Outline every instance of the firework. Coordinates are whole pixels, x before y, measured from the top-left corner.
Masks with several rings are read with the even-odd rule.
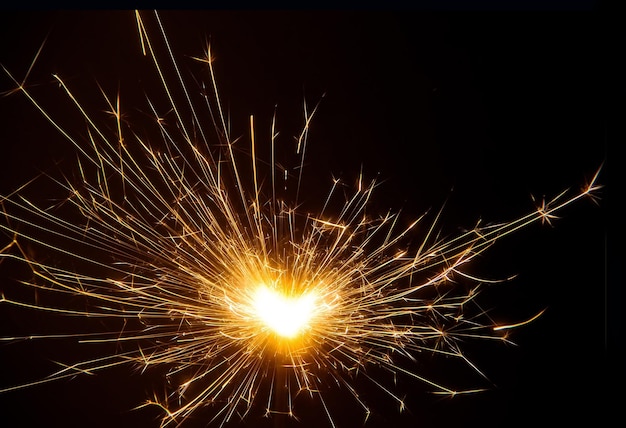
[[[479,391],[482,387],[460,389],[432,378],[414,363],[424,354],[459,360],[472,372],[484,375],[465,354],[461,343],[472,339],[508,342],[508,331],[536,319],[541,313],[507,323],[496,323],[477,302],[480,286],[495,281],[477,277],[466,267],[496,241],[534,222],[551,223],[561,209],[583,198],[596,198],[597,172],[580,192],[539,199],[535,210],[511,222],[494,225],[477,224],[472,229],[451,238],[438,235],[439,213],[424,215],[405,225],[397,212],[373,213],[369,206],[378,183],[361,174],[354,189],[348,191],[342,181],[336,179],[314,213],[302,210],[302,171],[306,160],[309,126],[318,107],[304,106],[304,126],[293,147],[301,160],[294,171],[279,169],[275,156],[280,149],[274,119],[269,127],[269,162],[258,153],[259,125],[251,115],[246,139],[233,135],[218,93],[211,48],[192,60],[206,68],[207,83],[189,82],[181,68],[157,16],[136,15],[141,48],[159,80],[163,97],[148,95],[145,105],[146,134],[125,122],[123,96],[102,92],[103,104],[114,122],[101,123],[61,75],[53,78],[88,128],[83,137],[75,136],[31,93],[26,80],[11,76],[17,88],[78,151],[77,177],[55,181],[65,197],[49,207],[25,197],[27,187],[2,197],[5,220],[0,226],[10,238],[0,255],[27,264],[34,276],[24,284],[37,292],[37,301],[19,300],[3,294],[3,304],[124,324],[120,329],[72,335],[83,343],[116,344],[116,351],[96,358],[72,362],[47,378],[14,388],[92,373],[120,365],[130,365],[143,372],[166,366],[167,394],[154,396],[146,403],[163,409],[162,425],[178,425],[208,406],[212,412],[205,422],[219,426],[254,414],[299,416],[294,402],[304,396],[319,404],[331,426],[335,424],[327,396],[336,387],[361,408],[366,421],[371,408],[356,386],[358,379],[377,387],[403,411],[406,401],[387,380],[402,377],[417,380],[436,393],[448,396]],[[30,250],[54,255],[43,259],[31,255]],[[5,337],[6,342],[25,338]],[[370,374],[381,370],[382,378]]]

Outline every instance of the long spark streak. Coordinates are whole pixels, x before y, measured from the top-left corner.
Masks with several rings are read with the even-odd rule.
[[[564,192],[524,216],[505,224],[476,227],[451,239],[442,239],[435,233],[441,211],[434,217],[417,249],[403,247],[406,236],[413,236],[426,217],[422,216],[403,229],[398,224],[398,214],[388,213],[373,219],[366,211],[378,182],[363,178],[335,216],[325,212],[330,202],[339,199],[339,181],[334,182],[319,214],[305,215],[297,210],[309,127],[317,108],[305,112],[305,124],[296,144],[300,162],[294,202],[277,196],[274,157],[275,122],[271,126],[271,189],[265,189],[257,153],[254,118],[250,117],[251,179],[240,165],[239,141],[232,138],[217,90],[210,47],[199,61],[207,67],[210,81],[198,96],[185,81],[158,15],[154,14],[160,40],[156,43],[141,12],[136,14],[142,50],[154,66],[175,122],[168,125],[153,101],[147,99],[161,151],[124,124],[120,97],[103,96],[116,125],[112,130],[100,125],[60,76],[53,76],[87,125],[89,144],[71,135],[31,93],[24,80],[18,80],[6,69],[16,88],[79,152],[80,185],[58,180],[56,184],[70,196],[63,202],[82,219],[66,218],[23,197],[19,191],[0,198],[6,219],[0,226],[13,239],[0,252],[0,258],[22,261],[31,268],[35,279],[24,284],[44,293],[83,297],[89,304],[88,309],[23,302],[2,295],[1,303],[67,315],[127,320],[134,326],[117,333],[76,335],[84,343],[117,343],[124,348],[117,354],[67,365],[48,378],[16,386],[5,386],[0,392],[97,371],[120,364],[133,364],[144,370],[156,365],[167,365],[174,390],[167,396],[148,401],[164,410],[162,425],[179,424],[208,404],[215,404],[213,419],[220,426],[259,407],[268,415],[285,413],[296,418],[293,399],[304,391],[319,400],[332,427],[334,422],[324,394],[334,384],[342,387],[369,416],[370,408],[354,386],[354,378],[361,375],[404,408],[404,400],[367,370],[373,366],[423,382],[436,392],[452,396],[481,389],[459,390],[435,381],[406,364],[426,352],[457,358],[478,374],[484,375],[461,351],[460,339],[508,340],[498,332],[525,325],[541,315],[516,323],[496,325],[474,301],[484,280],[464,271],[464,267],[498,240],[535,222],[550,222],[559,211],[583,198],[597,198],[598,172],[580,193],[569,196]],[[24,241],[45,249],[69,264],[46,262],[29,256]],[[216,143],[201,124],[209,121],[214,128]],[[5,337],[3,342],[35,337]],[[468,288],[456,287],[454,281],[472,285]],[[285,404],[275,400],[286,393]],[[73,263],[87,267],[72,270]],[[300,319],[288,317],[295,311]]]

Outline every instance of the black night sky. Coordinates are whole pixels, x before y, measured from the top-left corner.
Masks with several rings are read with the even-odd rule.
[[[449,399],[431,395],[422,383],[402,380],[398,387],[407,397],[408,411],[399,415],[397,407],[364,388],[374,412],[365,427],[565,426],[584,418],[601,427],[623,384],[624,364],[615,364],[623,354],[622,265],[611,249],[619,247],[624,186],[620,171],[624,143],[618,139],[616,102],[624,96],[624,37],[609,14],[565,11],[517,12],[368,11],[342,12],[163,11],[162,20],[184,72],[204,77],[191,57],[200,55],[209,37],[214,48],[218,83],[235,134],[247,135],[248,116],[253,113],[259,130],[269,135],[269,124],[276,105],[277,125],[286,143],[301,130],[303,103],[321,103],[310,132],[303,202],[312,208],[326,194],[333,176],[355,183],[359,171],[382,182],[371,209],[402,211],[407,221],[446,203],[439,229],[450,236],[482,219],[485,223],[511,220],[534,209],[530,194],[552,196],[567,188],[578,189],[605,162],[599,181],[606,184],[599,207],[586,200],[566,209],[552,227],[536,224],[495,244],[480,260],[480,274],[491,277],[518,276],[485,296],[485,305],[518,321],[547,308],[542,318],[512,334],[517,346],[476,342],[468,343],[468,353],[495,386],[487,392]],[[3,12],[0,63],[17,76],[23,76],[43,40],[48,39],[28,81],[50,106],[58,95],[50,74],[59,73],[88,104],[101,99],[96,81],[107,93],[121,92],[129,120],[142,120],[143,92],[155,74],[141,57],[133,12],[74,12]],[[0,394],[0,413],[15,426],[101,427],[158,426],[158,409],[131,410],[162,386],[158,371],[141,377],[129,368],[117,368],[78,378]],[[20,94],[0,98],[1,146],[0,194],[7,195],[42,170],[74,168],[74,150]],[[69,363],[103,352],[68,340],[0,344],[0,388],[43,378],[54,370],[53,360]],[[0,305],[0,336],[85,330],[80,318],[66,319]],[[320,427],[324,419],[300,400],[301,422],[250,418],[231,426]],[[364,418],[340,394],[331,395],[339,427],[360,427]],[[28,269],[0,263],[0,290],[8,292],[18,279],[28,279]],[[188,426],[205,426],[210,413],[200,413]],[[69,129],[83,134],[86,126],[79,119]],[[12,89],[11,81],[2,75],[0,92]],[[473,372],[453,369],[448,376],[473,376]],[[0,235],[0,248],[11,238]],[[40,196],[47,199],[45,183]]]

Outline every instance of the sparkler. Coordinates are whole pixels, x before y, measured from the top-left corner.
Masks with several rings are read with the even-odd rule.
[[[459,390],[418,371],[414,362],[427,353],[457,359],[482,376],[482,372],[464,354],[460,341],[472,339],[508,341],[508,331],[541,316],[497,325],[476,302],[480,286],[491,281],[471,275],[464,267],[499,239],[535,222],[551,222],[561,209],[583,198],[597,199],[597,172],[580,192],[537,201],[537,210],[510,222],[494,225],[480,225],[453,238],[441,238],[437,232],[439,214],[428,220],[425,215],[403,228],[396,213],[371,214],[368,208],[377,184],[361,175],[353,192],[344,196],[342,182],[335,180],[318,213],[299,211],[301,181],[310,123],[316,111],[305,106],[305,124],[295,146],[301,160],[295,179],[295,196],[281,193],[279,182],[290,173],[278,171],[274,158],[277,148],[275,121],[271,125],[269,166],[260,161],[254,118],[250,116],[249,161],[241,153],[244,141],[234,138],[220,100],[214,73],[211,48],[194,60],[207,66],[209,83],[196,85],[186,82],[157,13],[153,18],[158,30],[154,39],[143,14],[135,14],[143,53],[153,64],[168,106],[147,97],[151,128],[161,137],[157,144],[126,124],[120,98],[101,93],[116,127],[100,124],[60,75],[53,77],[88,126],[85,140],[71,134],[32,94],[26,83],[5,70],[17,88],[78,151],[79,183],[62,179],[55,183],[69,196],[55,207],[44,207],[20,195],[23,188],[1,198],[5,220],[0,226],[11,238],[0,252],[0,257],[27,263],[35,279],[24,283],[39,293],[41,301],[29,302],[2,295],[2,304],[75,316],[125,321],[121,331],[76,336],[83,343],[118,343],[118,353],[67,365],[46,379],[3,389],[9,390],[129,364],[146,371],[157,366],[168,366],[169,394],[146,402],[164,409],[162,425],[179,425],[207,405],[214,410],[208,421],[220,426],[259,410],[267,416],[281,412],[297,418],[296,398],[306,394],[321,405],[331,426],[336,425],[326,397],[331,388],[341,388],[368,416],[371,409],[354,385],[357,378],[370,382],[404,409],[405,399],[369,372],[376,366],[390,375],[419,380],[440,395],[452,396],[482,389]],[[55,255],[53,263],[30,256],[25,243]],[[428,222],[418,246],[406,243]],[[86,308],[75,306],[76,295],[88,302]],[[61,297],[44,303],[46,295]]]

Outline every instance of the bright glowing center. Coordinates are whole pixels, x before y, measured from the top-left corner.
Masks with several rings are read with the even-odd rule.
[[[260,286],[256,292],[254,299],[254,306],[257,314],[264,324],[281,337],[291,338],[295,337],[307,326],[313,315],[315,306],[315,297],[312,293],[307,294],[303,294],[297,297],[287,296],[275,290],[270,289],[265,286]]]

